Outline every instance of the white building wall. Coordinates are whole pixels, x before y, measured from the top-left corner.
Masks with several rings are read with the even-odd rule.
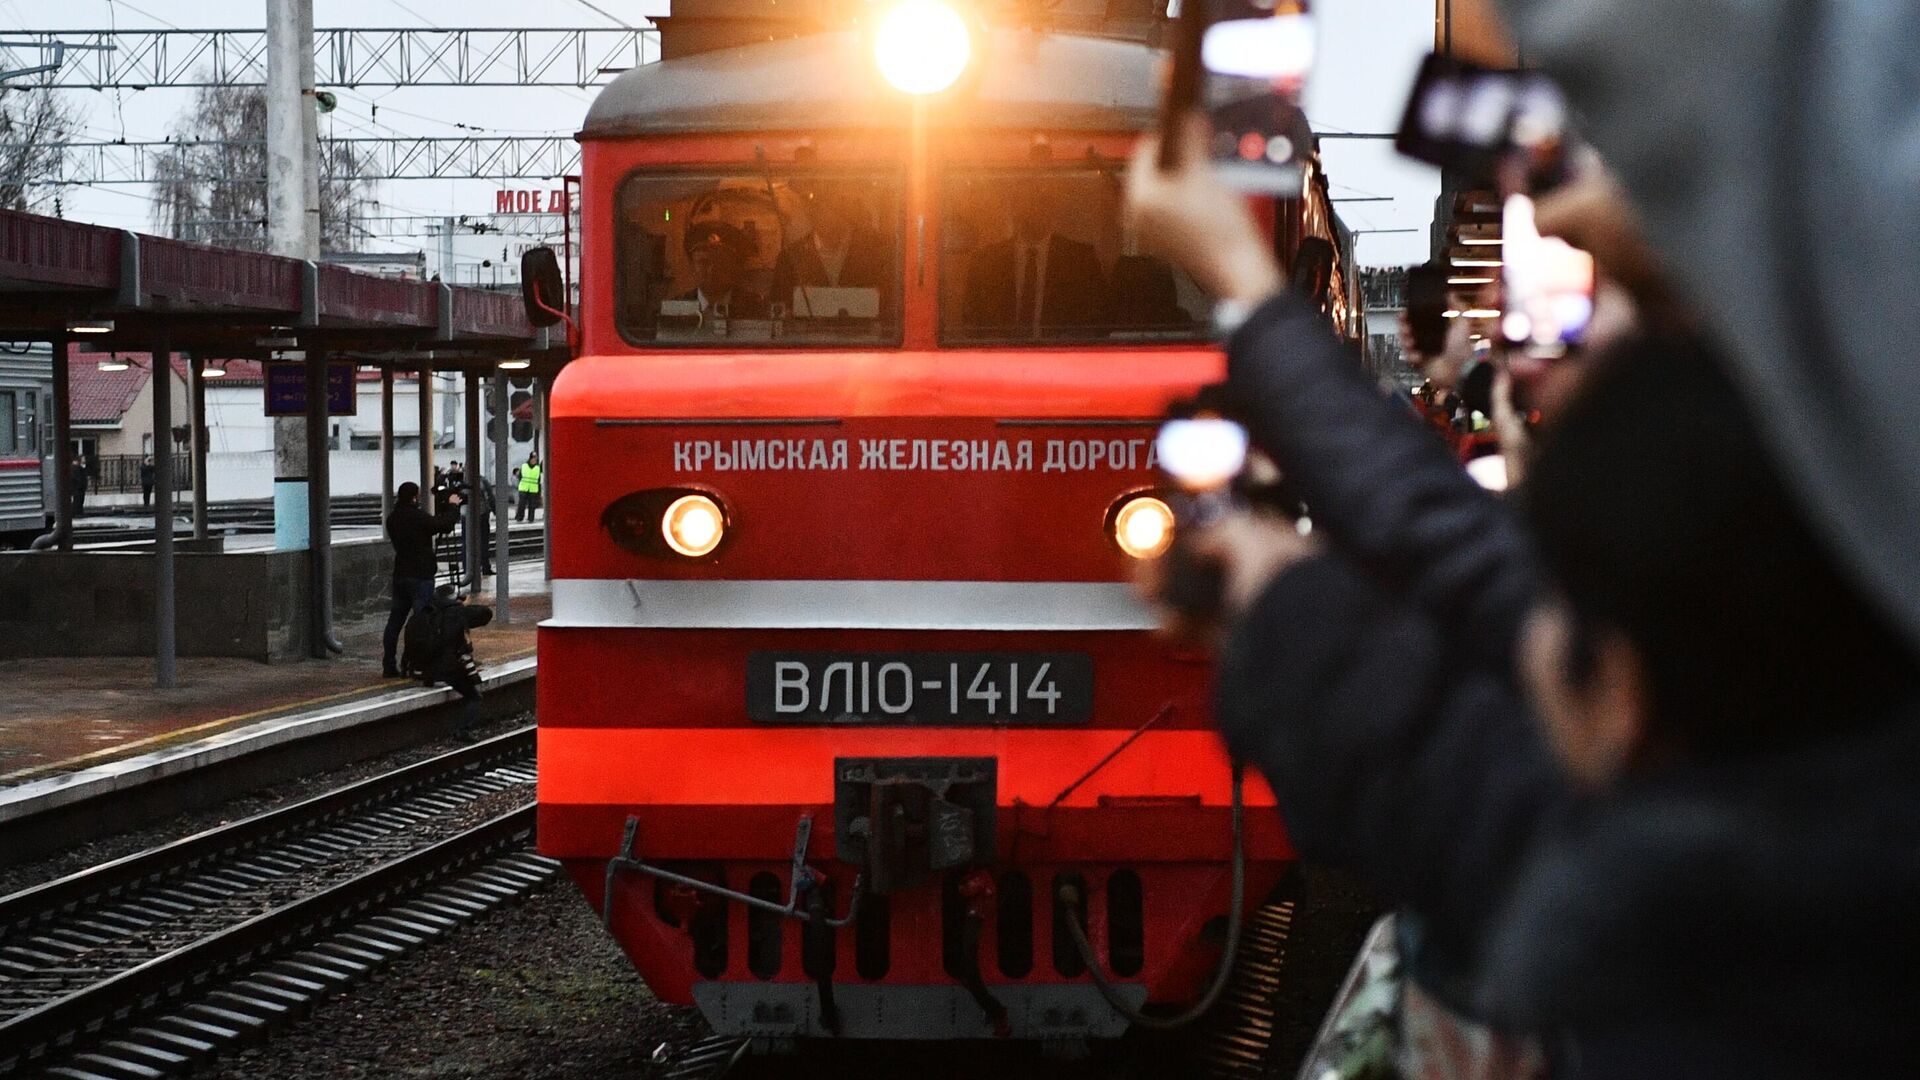
[[[223,386],[209,381],[207,393],[209,500],[216,501],[270,499],[273,480],[271,419],[264,415],[262,387]],[[329,457],[331,488],[336,495],[378,494],[381,486],[381,455],[377,449],[350,450],[353,435],[377,437],[380,430],[380,387],[378,382],[359,383],[356,414],[332,419],[339,446]],[[434,461],[443,466],[465,457],[463,379],[450,375],[436,377],[433,409],[438,428]],[[395,379],[394,428],[396,438],[406,439],[418,435],[417,390],[413,379]],[[417,449],[410,445],[395,450],[397,483],[416,476]],[[509,443],[509,460],[517,466],[534,446],[530,443]],[[486,463],[491,477],[491,456]]]

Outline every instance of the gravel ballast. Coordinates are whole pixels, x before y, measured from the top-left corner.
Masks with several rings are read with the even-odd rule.
[[[274,1080],[320,1076],[380,1080],[481,1077],[547,1078],[656,1077],[653,1052],[664,1043],[671,1059],[709,1034],[695,1010],[656,1001],[571,882],[562,878],[522,905],[502,910],[422,952],[401,958],[374,979],[318,1007],[313,1014],[267,1044],[220,1061],[208,1075],[229,1080]],[[874,1046],[747,1061],[733,1075],[736,1080],[798,1080],[828,1075],[847,1080],[1123,1080],[1199,1075],[1191,1064],[1129,1042],[1082,1063],[1042,1060],[1031,1048]],[[1372,915],[1371,904],[1345,881],[1310,877],[1309,902],[1319,906],[1320,917],[1304,919],[1288,965],[1296,976],[1282,1000],[1287,1018],[1270,1077],[1290,1078]]]
[[[445,942],[397,959],[374,979],[320,1005],[305,1019],[263,1045],[218,1061],[203,1075],[231,1080],[276,1080],[280,1078],[417,1078],[506,1077],[548,1080],[567,1078],[646,1076],[652,1050],[664,1041],[676,1050],[706,1034],[695,1010],[664,1005],[655,1000],[572,885],[562,879],[523,903],[461,929]]]

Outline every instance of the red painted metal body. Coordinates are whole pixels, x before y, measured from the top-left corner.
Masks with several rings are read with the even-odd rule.
[[[1087,983],[1055,946],[1054,880],[1065,873],[1087,882],[1089,935],[1109,968],[1109,879],[1124,871],[1140,881],[1141,955],[1122,979],[1157,1004],[1190,1002],[1216,967],[1220,940],[1201,929],[1228,911],[1231,767],[1208,723],[1209,667],[1138,626],[1031,629],[924,611],[914,626],[729,624],[725,608],[700,625],[649,624],[650,589],[669,585],[752,590],[799,582],[832,602],[837,586],[909,593],[918,585],[956,582],[1125,589],[1130,567],[1106,529],[1115,500],[1157,484],[1146,449],[1166,405],[1224,374],[1221,354],[1200,344],[943,349],[937,326],[940,174],[948,162],[1030,161],[1035,131],[916,129],[654,134],[586,142],[581,201],[582,356],[561,372],[551,395],[555,617],[539,633],[540,850],[563,861],[661,999],[692,1002],[700,984],[810,983],[799,922],[787,923],[776,973],[750,971],[746,907],[724,904],[723,962],[702,971],[685,895],[633,873],[602,893],[627,820],[637,822],[636,855],[738,890],[769,874],[785,895],[796,820],[813,818],[809,866],[836,884],[841,910],[857,869],[834,858],[836,758],[992,758],[998,771],[991,872],[1021,871],[1032,884],[1031,970],[1009,973],[993,918],[979,943],[987,986]],[[893,170],[902,177],[903,331],[898,349],[643,349],[615,330],[614,191],[635,169],[793,161],[802,147],[821,162]],[[750,653],[1054,652],[1092,657],[1092,719],[1074,726],[765,725],[749,720],[744,689]],[[851,987],[953,986],[951,903],[938,879],[890,897],[885,974],[864,970],[852,928],[835,935],[836,981]],[[687,486],[715,495],[727,509],[728,540],[709,560],[643,555],[617,544],[601,520],[609,505],[634,491]],[[1256,903],[1293,857],[1265,784],[1247,780],[1248,898]],[[1056,160],[1123,159],[1133,131],[1042,132]],[[591,617],[563,612],[572,589],[614,599]],[[1070,625],[1072,610],[1035,613]]]

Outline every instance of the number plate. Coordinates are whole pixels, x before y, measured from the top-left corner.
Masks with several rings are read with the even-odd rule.
[[[1091,657],[1070,653],[787,653],[757,652],[749,654],[746,687],[748,716],[759,722],[810,724],[915,724],[976,723],[1018,725],[1078,724],[1091,717],[1093,676]]]

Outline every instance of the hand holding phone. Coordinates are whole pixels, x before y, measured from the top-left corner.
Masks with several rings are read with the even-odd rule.
[[[1245,468],[1250,437],[1241,424],[1210,414],[1171,418],[1163,424],[1155,440],[1156,458],[1176,489],[1167,496],[1178,524],[1173,541],[1166,552],[1160,599],[1186,618],[1206,622],[1221,614],[1226,581],[1222,565],[1196,552],[1187,538],[1225,518],[1237,505],[1231,488]]]
[[[1167,171],[1179,165],[1177,126],[1190,110],[1204,110],[1214,127],[1208,158],[1224,181],[1246,190],[1277,194],[1298,194],[1304,163],[1313,151],[1311,131],[1300,108],[1300,94],[1316,54],[1316,30],[1304,0],[1178,0],[1172,66],[1163,111],[1160,167]]]
[[[1505,294],[1502,335],[1509,344],[1537,357],[1554,358],[1583,342],[1594,310],[1595,266],[1593,256],[1556,237],[1542,236],[1536,225],[1534,203],[1530,197],[1518,194],[1508,197],[1503,214],[1503,281]]]

